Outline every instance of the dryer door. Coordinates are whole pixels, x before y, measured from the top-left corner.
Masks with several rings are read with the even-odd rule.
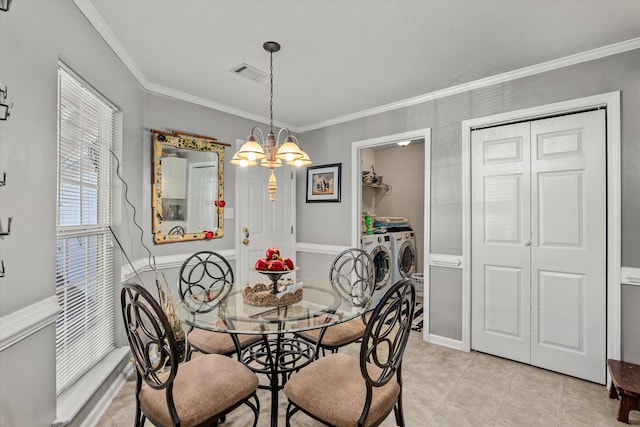
[[[386,247],[379,245],[373,249],[370,255],[373,261],[375,272],[375,290],[379,289],[383,287],[388,283],[391,273],[391,255],[389,251]]]
[[[405,240],[401,246],[398,252],[398,256],[397,260],[398,266],[398,270],[400,274],[403,278],[410,278],[415,271],[416,256],[415,249],[415,244],[410,240]]]

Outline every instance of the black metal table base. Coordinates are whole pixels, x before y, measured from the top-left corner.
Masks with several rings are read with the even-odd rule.
[[[268,384],[260,383],[259,388],[271,390],[271,427],[277,427],[278,421],[278,393],[285,385],[291,373],[296,371],[307,365],[315,359],[317,349],[316,345],[307,342],[285,334],[276,334],[275,337],[263,334],[263,340],[259,341],[244,349],[241,355],[243,363],[256,373],[265,375]]]

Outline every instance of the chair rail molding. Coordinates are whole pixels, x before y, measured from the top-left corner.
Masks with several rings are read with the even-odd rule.
[[[55,295],[45,299],[0,318],[0,352],[55,322],[56,317],[61,309],[58,304],[57,297]]]
[[[621,283],[627,285],[631,285],[640,286],[640,268],[622,267],[621,270]]]
[[[463,260],[462,256],[456,255],[437,254],[431,253],[429,256],[429,266],[461,269],[463,268]]]
[[[132,262],[133,265],[123,265],[121,268],[121,282],[123,283],[137,275],[135,274],[154,270],[146,257]],[[190,257],[193,253],[180,253],[182,254],[177,254],[155,257],[155,268],[159,270],[163,270],[175,268],[180,268],[185,260]],[[228,260],[236,260],[236,254],[234,249],[223,249],[225,250],[215,251]]]
[[[311,243],[297,242],[296,245],[296,252],[301,252],[318,254],[331,255],[338,255],[343,251],[351,248],[347,246],[331,245]]]

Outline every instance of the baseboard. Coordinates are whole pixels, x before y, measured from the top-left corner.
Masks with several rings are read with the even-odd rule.
[[[425,334],[425,340],[430,343],[462,351],[462,340],[456,340],[446,337],[436,335],[432,334]]]
[[[89,414],[83,421],[80,427],[92,427],[96,426],[106,411],[110,406],[120,391],[126,383],[129,377],[134,371],[133,364],[129,363],[112,384]]]
[[[92,398],[109,377],[115,373],[119,366],[126,362],[120,373],[118,373],[118,379],[108,386],[107,391],[100,399],[95,408],[91,410],[90,415],[99,417],[92,422],[88,417],[82,421],[82,425],[90,426],[95,424],[111,402],[131,372],[132,366],[128,361],[130,354],[129,346],[115,349],[74,384],[57,398],[56,407],[56,420],[52,423],[52,427],[61,427],[71,423]]]

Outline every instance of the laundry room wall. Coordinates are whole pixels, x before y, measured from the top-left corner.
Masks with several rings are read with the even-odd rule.
[[[368,189],[363,188],[362,195],[361,211],[363,214],[367,212],[372,213],[376,213],[376,200],[377,192],[370,188]],[[366,148],[361,150],[361,170],[364,172],[370,171],[370,167],[376,168],[376,150]]]
[[[424,193],[425,147],[424,143],[420,144],[413,143],[403,147],[395,145],[375,151],[376,174],[383,176],[383,183],[391,186],[391,190],[387,192],[383,190],[376,190],[375,207],[376,214],[383,216],[404,217],[408,219],[415,234],[416,242],[416,272],[424,272],[423,260],[424,256]],[[363,195],[368,192],[363,190]]]

